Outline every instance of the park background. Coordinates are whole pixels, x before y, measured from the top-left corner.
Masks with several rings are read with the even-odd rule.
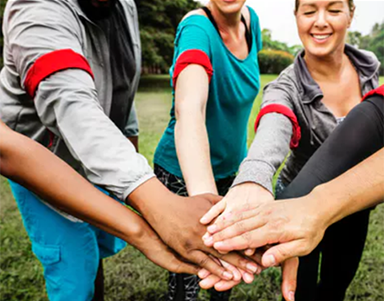
[[[178,22],[186,12],[196,7],[200,4],[190,0],[136,0],[139,13],[143,54],[143,74],[136,100],[140,126],[140,151],[151,164],[155,148],[167,124],[172,99],[169,84],[168,70],[172,61],[174,35]],[[42,267],[32,253],[30,243],[22,223],[20,215],[5,178],[0,178],[0,300],[12,300],[27,301],[48,300],[45,291]],[[119,254],[106,260],[105,269],[106,301],[143,300],[164,300],[167,290],[167,272],[151,263],[139,252],[129,246]],[[356,276],[348,291],[346,300],[379,301],[384,300],[384,206],[378,206],[372,213],[368,237],[362,261]],[[261,89],[276,77],[279,72],[291,63],[300,46],[273,39],[273,32],[261,24],[263,39],[263,50],[259,56],[261,72]],[[256,300],[265,301],[280,300],[280,269],[274,268],[263,272],[251,285],[241,284],[233,290],[231,300]],[[353,29],[348,34],[348,42],[357,47],[373,51],[383,63],[380,72],[384,76],[384,16],[379,22],[375,22],[368,33],[363,33]],[[248,128],[248,144],[252,141],[254,134],[252,128],[260,106],[262,92],[260,92],[253,107]],[[1,23],[6,0],[0,0],[0,24]],[[383,2],[369,1],[372,6],[372,11],[376,11]],[[198,300],[209,300],[208,294],[202,290]],[[3,35],[0,33],[0,51],[3,52]],[[271,3],[271,10],[276,9],[275,5],[279,1],[273,1],[273,8]],[[380,83],[384,84],[384,77],[380,77]],[[0,66],[3,64],[1,54]]]

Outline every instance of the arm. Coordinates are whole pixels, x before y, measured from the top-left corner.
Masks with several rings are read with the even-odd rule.
[[[9,47],[16,69],[20,75],[21,81],[33,99],[39,117],[43,125],[62,139],[73,157],[81,163],[86,176],[91,182],[100,186],[111,192],[123,201],[131,191],[154,175],[145,158],[137,153],[129,141],[105,114],[99,102],[95,84],[90,74],[79,68],[64,68],[41,80],[34,91],[29,91],[31,79],[34,75],[33,71],[47,65],[40,65],[48,55],[54,56],[58,50],[70,49],[76,60],[85,60],[82,50],[81,39],[82,34],[76,18],[65,2],[59,1],[28,1],[24,2],[14,1],[9,4],[9,18],[5,21],[8,33]],[[62,61],[73,63],[72,59]]]
[[[215,183],[210,160],[210,156],[208,136],[205,124],[206,107],[208,96],[208,77],[203,67],[196,65],[189,65],[178,76],[175,94],[175,111],[176,115],[175,136],[175,141],[178,159],[186,184],[189,196],[205,193],[210,193],[217,194],[217,189]]]
[[[262,116],[257,130],[255,138],[252,144],[247,157],[240,166],[239,173],[234,182],[233,186],[224,199],[210,210],[203,218],[201,222],[205,224],[210,222],[221,213],[215,223],[220,223],[224,214],[233,214],[256,207],[263,202],[269,202],[273,200],[272,184],[273,176],[281,164],[288,153],[291,138],[293,133],[292,124],[289,118],[282,114],[272,112]],[[278,104],[292,111],[292,107],[289,94],[276,83],[273,83],[265,88],[262,107],[264,108],[271,104]],[[207,229],[212,233],[216,231],[213,225]],[[209,239],[205,242],[210,245]],[[208,233],[206,238],[209,238]]]
[[[126,241],[141,251],[150,260],[162,267],[175,272],[197,273],[198,269],[194,266],[185,263],[178,259],[174,254],[161,240],[144,220],[131,210],[102,193],[80,176],[65,163],[39,144],[21,135],[10,130],[5,124],[0,121],[0,170],[3,175],[21,184],[40,196],[46,201],[62,210],[96,226],[101,229]],[[66,185],[62,185],[65,181]]]

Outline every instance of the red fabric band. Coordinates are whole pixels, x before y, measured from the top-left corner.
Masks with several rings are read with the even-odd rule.
[[[177,77],[179,76],[179,75],[188,65],[193,64],[201,65],[205,70],[208,76],[210,81],[213,74],[213,70],[211,62],[207,54],[204,52],[200,50],[187,50],[180,55],[177,60],[174,69],[173,76],[172,81],[173,79],[173,86],[175,89]]]
[[[269,113],[277,113],[282,114],[290,119],[290,120],[292,124],[292,128],[293,132],[290,144],[290,148],[293,149],[298,147],[300,139],[301,139],[301,129],[299,125],[298,121],[295,115],[292,110],[287,107],[283,105],[277,104],[270,104],[272,105],[268,105],[262,109],[260,111],[255,122],[255,126],[254,128],[256,133],[261,118],[265,115]]]
[[[81,55],[77,53],[70,49],[64,49],[62,50],[57,50],[46,54],[38,58],[29,70],[26,77],[24,85],[26,90],[30,97],[34,97],[39,84],[42,81],[54,73],[60,71],[73,68],[77,69],[81,69],[87,72],[94,78],[92,71],[89,64],[85,58]]]
[[[384,96],[384,85],[381,85],[381,86],[373,90],[372,90],[366,94],[364,96],[362,100],[363,101],[370,96],[377,94],[380,95]]]

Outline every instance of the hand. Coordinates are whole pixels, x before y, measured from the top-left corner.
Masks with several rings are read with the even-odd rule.
[[[251,260],[245,258],[239,254],[233,253],[223,255],[211,248],[205,246],[201,239],[202,234],[206,231],[205,227],[199,223],[200,217],[211,208],[211,207],[220,197],[208,194],[187,198],[178,196],[170,192],[156,179],[151,179],[146,182],[137,188],[129,197],[131,204],[139,210],[147,221],[167,245],[176,251],[179,255],[214,274],[223,279],[230,280],[233,278],[233,274],[220,265],[215,262],[210,255],[223,260],[250,273],[256,272],[259,268],[257,264]]]
[[[129,243],[140,251],[151,261],[157,265],[172,272],[176,273],[180,273],[197,274],[200,269],[198,266],[183,261],[168,247],[164,243],[148,224],[142,219],[142,222],[135,228],[137,229],[133,236],[131,233],[132,238]]]
[[[256,208],[243,213],[237,216],[233,216],[230,222],[224,221],[222,225],[222,230],[215,233],[212,237],[212,242],[216,250],[227,252],[234,250],[241,250],[249,248],[258,248],[265,245],[272,244],[276,244],[266,251],[262,257],[262,265],[266,267],[274,266],[290,258],[309,254],[320,242],[328,225],[327,224],[326,214],[319,203],[316,199],[308,200],[310,196],[302,198],[278,201],[269,203],[265,203]]]
[[[282,283],[281,287],[282,293],[284,298],[289,301],[293,301],[294,299],[297,281],[297,274],[298,266],[299,262],[297,257],[291,258],[286,261],[282,263]],[[207,271],[205,269],[201,269],[198,274],[202,281],[200,281],[200,286],[204,289],[208,289],[214,287],[218,291],[225,291],[230,289],[240,283],[241,279],[240,275],[237,276],[237,278],[230,281],[226,281],[222,280],[216,276],[211,274]],[[253,281],[244,281],[247,283],[251,283]],[[262,255],[260,253],[260,258]]]
[[[219,231],[233,224],[233,217],[238,217],[249,210],[254,209],[266,202],[272,202],[274,199],[271,193],[260,185],[253,183],[244,183],[233,187],[219,203],[215,205],[201,218],[200,223],[207,224],[209,223],[220,214],[220,215],[211,226],[208,227],[208,231],[203,237],[204,243],[208,246],[213,246],[213,241],[211,235],[218,231]],[[251,256],[255,251],[251,249],[246,251],[245,254]]]

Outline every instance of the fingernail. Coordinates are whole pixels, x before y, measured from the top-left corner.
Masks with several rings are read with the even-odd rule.
[[[245,273],[244,276],[244,281],[249,284],[249,283],[253,282],[253,278],[254,280],[253,276],[247,273]]]
[[[211,235],[207,232],[203,235],[202,239],[205,240]]]
[[[288,295],[289,301],[294,301],[295,297],[294,299],[295,295],[295,294],[292,290],[290,293],[289,291],[289,297]]]
[[[227,280],[231,280],[233,277],[232,273],[226,271],[223,273],[223,277],[227,279]]]
[[[270,267],[275,265],[276,263],[275,257],[272,255],[268,255],[266,258],[266,266]]]
[[[211,236],[207,237],[204,241],[205,243],[209,243],[213,242],[213,238],[214,237]]]
[[[201,269],[198,273],[199,278],[203,279],[207,277],[209,275],[209,271],[203,269],[202,271]]]
[[[207,218],[204,216],[200,219],[200,223],[206,224],[205,223],[207,222]]]
[[[256,273],[257,271],[257,266],[253,264],[249,263],[247,263],[246,266],[247,269],[253,273]]]
[[[217,231],[217,226],[216,225],[212,225],[207,228],[208,232],[213,233]]]
[[[224,243],[220,241],[221,242],[215,242],[214,244],[214,248],[218,250],[219,249],[223,247],[224,245]]]

